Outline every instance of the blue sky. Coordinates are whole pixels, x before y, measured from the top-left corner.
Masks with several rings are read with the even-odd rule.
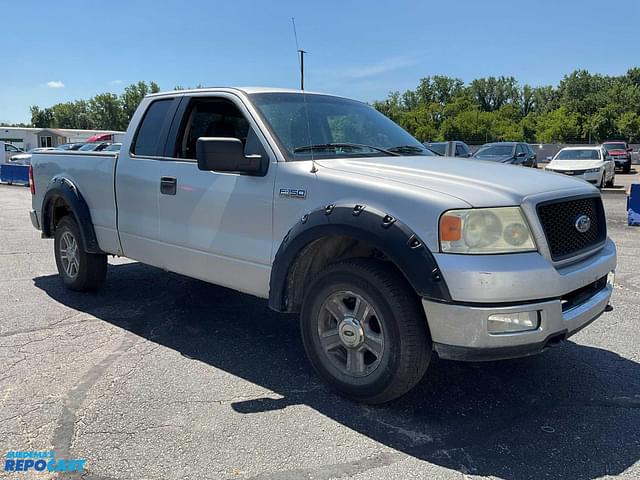
[[[290,17],[295,16],[300,46],[308,50],[306,87],[368,101],[385,98],[389,91],[413,88],[423,76],[441,74],[459,77],[466,81],[483,76],[514,75],[520,82],[534,85],[555,84],[567,73],[579,67],[606,74],[623,74],[629,67],[640,65],[640,3],[636,0],[601,1],[585,0],[549,0],[375,1],[224,1],[111,0],[106,2],[56,0],[52,2],[26,0],[4,2],[0,38],[4,54],[3,71],[0,77],[0,121],[25,122],[30,120],[29,105],[50,106],[54,103],[88,97],[106,91],[120,93],[125,85],[141,80],[154,80],[166,91],[177,85],[259,85],[296,87],[300,81]]]

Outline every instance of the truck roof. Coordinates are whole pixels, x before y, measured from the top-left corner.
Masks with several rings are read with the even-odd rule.
[[[268,93],[295,93],[299,94],[303,93],[309,95],[322,95],[337,96],[335,95],[319,92],[314,92],[305,90],[273,87],[209,87],[205,88],[189,89],[184,90],[168,91],[147,95],[150,97],[176,95],[187,93],[204,93],[208,92],[212,93],[221,92],[228,92],[232,91],[241,92],[245,94]]]

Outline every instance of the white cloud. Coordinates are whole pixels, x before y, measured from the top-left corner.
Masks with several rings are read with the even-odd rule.
[[[419,63],[420,58],[416,56],[402,56],[398,57],[394,57],[381,60],[381,61],[366,65],[362,65],[344,70],[341,75],[345,78],[354,79],[362,79],[379,75],[392,71],[401,69],[413,66]]]
[[[116,85],[123,84],[123,80],[121,80],[117,79],[119,80],[114,80],[110,82],[109,83],[113,85]]]
[[[60,88],[64,88],[64,83],[61,81],[50,81],[46,83],[46,86],[50,88],[56,89]]]

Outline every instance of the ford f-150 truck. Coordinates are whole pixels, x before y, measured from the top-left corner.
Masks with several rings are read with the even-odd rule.
[[[119,152],[46,152],[33,154],[31,181],[33,200],[31,220],[44,238],[52,238],[59,275],[69,289],[86,291],[98,288],[107,276],[107,255],[125,256],[150,265],[267,299],[270,307],[280,312],[300,312],[302,343],[315,370],[340,393],[359,401],[377,403],[391,400],[410,390],[423,376],[434,351],[442,358],[467,361],[505,359],[535,354],[575,333],[609,308],[617,250],[608,236],[602,200],[596,187],[576,179],[513,166],[464,159],[427,156],[424,146],[393,122],[364,103],[325,94],[262,88],[215,88],[146,96],[133,117]]]

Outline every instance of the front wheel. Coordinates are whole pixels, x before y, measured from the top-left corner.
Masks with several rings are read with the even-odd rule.
[[[92,291],[98,289],[105,280],[107,268],[107,256],[103,254],[90,254],[83,251],[81,242],[81,238],[78,225],[72,217],[64,216],[56,226],[54,237],[54,246],[56,263],[59,274],[65,286],[70,290],[83,291]]]
[[[386,402],[401,396],[413,388],[424,375],[431,357],[432,345],[425,317],[414,292],[397,270],[381,262],[364,259],[355,259],[330,265],[319,273],[306,290],[301,317],[301,333],[306,352],[314,368],[338,392],[354,400],[373,404]]]
[[[610,180],[606,183],[606,187],[611,188],[613,188],[615,185],[615,173]]]

